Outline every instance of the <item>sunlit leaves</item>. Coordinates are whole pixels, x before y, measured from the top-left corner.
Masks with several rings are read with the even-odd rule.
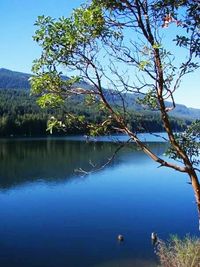
[[[157,110],[158,108],[158,103],[155,90],[150,89],[145,95],[143,98],[138,98],[137,102],[140,104],[145,106],[153,110]]]
[[[123,1],[117,0],[93,0],[93,3],[96,5],[100,5],[108,10],[113,11],[117,11],[115,10],[122,11],[126,9],[126,4],[123,3]]]
[[[102,135],[110,133],[109,132],[112,128],[112,119],[110,118],[103,121],[104,122],[97,124],[99,123],[93,123],[88,125],[89,133],[92,136],[97,136]]]
[[[161,44],[157,43],[156,42],[153,46],[154,49],[159,49],[163,46]]]
[[[62,17],[55,21],[52,17],[39,16],[35,24],[38,27],[33,38],[37,42],[42,46],[43,52],[40,60],[34,63],[33,68],[33,72],[37,71],[45,65],[48,66],[50,65],[55,66],[57,59],[61,63],[66,65],[70,63],[73,59],[74,54],[82,50],[84,46],[90,45],[93,40],[94,39],[102,35],[106,29],[104,19],[102,13],[101,7],[92,5],[88,7],[82,7],[75,9],[71,17],[67,18]]]
[[[85,129],[85,116],[81,115],[77,115],[69,113],[66,115],[61,119],[57,119],[57,118],[53,116],[48,120],[48,124],[47,131],[48,131],[52,134],[54,129],[60,130],[66,132],[67,134],[68,130],[72,130],[71,129],[77,130],[76,129],[80,131],[81,133],[81,129]]]
[[[52,107],[57,107],[62,106],[60,105],[64,103],[64,100],[57,94],[49,93],[47,93],[43,95],[39,98],[38,98],[37,102],[40,106],[41,108],[45,108],[50,106],[50,107],[54,108]]]
[[[51,72],[47,72],[41,73],[36,76],[32,76],[30,79],[32,90],[33,93],[36,94],[40,94],[48,91],[49,92],[59,92],[62,87],[62,86],[65,82],[57,72],[53,71]]]
[[[180,146],[187,154],[190,159],[190,160],[194,166],[198,166],[198,165],[200,162],[200,120],[197,120],[190,125],[185,132],[176,134],[175,136],[176,140]],[[170,146],[166,153],[168,155],[173,159],[178,160],[182,159],[180,157],[172,146]]]
[[[104,24],[105,24],[101,9],[99,6],[89,6],[91,7],[85,9],[81,8],[76,9],[73,14],[74,18],[73,19],[74,25],[80,34],[82,34],[83,38],[86,38],[86,35],[89,35],[89,39],[97,37],[102,33],[105,28],[104,29]],[[87,39],[84,40],[87,41]]]
[[[57,20],[43,16],[39,17],[36,23],[37,29],[34,38],[42,47],[42,57],[34,63],[33,70],[36,75],[31,80],[33,91],[41,97],[39,102],[42,107],[62,103],[62,99],[80,96],[79,100],[85,102],[87,108],[93,108],[103,113],[101,120],[93,124],[88,121],[87,128],[91,135],[101,134],[108,130],[113,121],[109,119],[109,114],[114,115],[115,121],[125,128],[129,126],[127,121],[127,108],[125,98],[121,95],[122,105],[114,106],[111,100],[107,98],[101,84],[103,80],[107,81],[120,91],[141,93],[144,97],[139,100],[141,106],[153,110],[161,111],[165,128],[173,141],[173,133],[169,126],[168,113],[170,109],[165,107],[165,100],[172,100],[174,104],[173,94],[179,86],[182,76],[196,69],[198,65],[192,61],[193,53],[197,55],[199,50],[198,45],[199,39],[197,30],[199,26],[197,6],[191,1],[174,1],[170,0],[158,1],[140,1],[94,0],[86,5],[74,10],[72,16],[68,18],[61,17]],[[177,46],[187,48],[189,59],[178,70],[173,65],[173,55],[166,51],[161,39],[163,21],[165,26],[170,26],[173,21],[182,28],[176,39]],[[196,139],[190,139],[191,135],[187,132],[177,136],[177,144],[173,142],[175,149],[171,151],[172,158],[176,158],[176,151],[182,150],[183,154],[193,155],[191,159],[195,164],[193,157],[197,155]],[[91,83],[94,89],[90,91],[83,88],[76,88],[77,78],[68,80],[64,79],[57,69],[75,70]],[[49,124],[51,129],[56,126],[66,129],[77,123],[81,127],[85,119],[69,113],[59,121],[51,120]],[[122,64],[125,69],[118,73],[118,65]],[[182,15],[182,22],[178,23],[178,13]],[[105,57],[109,54],[109,59],[108,66]],[[130,75],[132,84],[128,84]],[[113,77],[118,78],[113,81]],[[151,89],[146,92],[147,88]]]
[[[141,60],[143,61],[140,61],[139,65],[139,69],[142,70],[143,70],[151,63],[148,61]]]

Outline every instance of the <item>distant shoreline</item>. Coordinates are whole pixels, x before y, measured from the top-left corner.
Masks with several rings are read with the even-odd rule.
[[[20,136],[4,137],[0,137],[0,142],[3,141],[38,141],[47,140],[52,141],[56,140],[65,141],[75,141],[96,142],[126,142],[129,140],[129,136],[124,134],[112,134],[110,135],[95,136],[79,135],[61,135],[35,136]],[[166,132],[155,132],[153,133],[138,133],[138,137],[144,142],[167,142],[167,136]]]

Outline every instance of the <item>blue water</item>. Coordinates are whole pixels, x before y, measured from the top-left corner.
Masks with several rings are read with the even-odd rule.
[[[85,177],[73,171],[79,167],[88,171],[92,169],[92,165],[101,166],[112,154],[118,145],[107,142],[86,142],[79,139],[75,141],[62,139],[6,140],[0,140],[0,267],[13,267],[17,266],[36,267],[103,267],[156,266],[156,260],[150,238],[152,231],[156,231],[161,239],[168,239],[170,234],[177,234],[183,236],[187,233],[199,236],[197,212],[192,189],[188,183],[188,177],[184,174],[165,168],[160,168],[139,150],[133,144],[121,151],[114,162],[103,170]],[[161,156],[165,150],[166,143],[152,143],[148,145]],[[117,241],[117,234],[123,234],[125,238],[123,244]]]

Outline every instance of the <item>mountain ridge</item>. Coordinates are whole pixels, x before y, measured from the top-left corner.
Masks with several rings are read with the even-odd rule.
[[[0,68],[0,89],[9,89],[30,90],[30,84],[29,79],[32,75],[28,73],[18,72],[20,71],[14,71],[4,68]],[[172,115],[179,118],[192,119],[192,120],[200,118],[200,109],[188,107],[185,105],[181,104],[177,104],[175,110],[171,112]],[[132,104],[134,110],[137,111],[141,110],[141,106],[139,104],[138,105],[136,100],[137,96],[133,94],[129,94],[128,98],[127,96],[128,101]],[[82,83],[81,81],[81,86],[91,88],[91,85],[90,85],[83,81]]]

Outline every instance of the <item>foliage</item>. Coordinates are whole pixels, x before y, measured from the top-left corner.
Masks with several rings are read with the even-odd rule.
[[[199,31],[200,23],[200,8],[199,1],[189,0],[166,0],[162,1],[158,0],[159,1],[155,1],[155,10],[160,16],[164,17],[165,15],[170,13],[171,15],[175,20],[178,25],[185,29],[188,34],[181,35],[177,35],[175,40],[177,44],[178,45],[190,49],[191,53],[195,54],[196,58],[200,56],[200,35]],[[179,12],[180,8],[182,10],[180,20],[179,17]]]
[[[185,150],[190,157],[190,160],[194,166],[198,166],[200,162],[200,158],[199,160],[200,154],[200,120],[197,120],[191,124],[183,133],[180,133],[175,135],[177,143]],[[173,147],[171,145],[166,153],[168,155],[172,158],[176,160],[178,159],[179,160],[181,159],[177,154]]]
[[[50,108],[41,109],[36,103],[36,99],[34,96],[30,96],[28,91],[24,90],[5,89],[7,90],[0,89],[0,137],[13,135],[14,136],[20,136],[24,135],[28,136],[41,135],[47,135],[50,131],[54,134],[90,134],[92,135],[108,133],[113,131],[112,126],[115,126],[110,124],[110,120],[106,120],[105,112],[102,109],[101,113],[98,109],[98,105],[95,109],[89,105],[86,108],[84,102],[78,102],[72,99],[65,101],[65,104],[58,108],[54,104],[54,109]],[[158,132],[163,130],[159,116],[151,114],[141,113],[135,111],[131,111],[130,114],[129,122],[132,128],[138,126],[134,130],[140,131],[145,131],[145,128],[150,128],[151,131]],[[190,121],[179,120],[172,118],[174,129],[178,131],[184,130]]]
[[[35,98],[29,96],[28,92],[24,90],[16,90],[12,89],[12,90],[7,89],[5,90],[1,89],[0,92],[0,136],[21,135],[31,136],[34,135],[46,135],[47,117],[47,111],[44,110],[42,111],[35,102]]]
[[[199,66],[197,59],[199,55],[199,6],[196,1],[174,0],[154,1],[126,0],[122,1],[114,0],[93,0],[73,11],[71,17],[55,20],[50,17],[40,16],[36,22],[36,29],[34,40],[42,47],[42,53],[40,58],[34,62],[33,67],[34,76],[31,81],[33,93],[38,94],[48,104],[54,105],[57,101],[48,101],[48,98],[55,94],[63,101],[71,99],[76,102],[84,102],[86,107],[102,114],[100,121],[88,123],[88,129],[91,134],[99,134],[113,128],[128,135],[148,156],[162,166],[168,167],[186,173],[190,176],[200,212],[200,187],[194,165],[198,163],[195,158],[198,154],[198,144],[195,143],[196,139],[188,132],[177,136],[173,131],[173,122],[170,118],[170,112],[176,109],[174,93],[180,86],[184,76],[196,70]],[[136,94],[140,97],[141,109],[158,110],[162,128],[166,131],[171,147],[171,158],[180,159],[183,164],[167,161],[154,153],[139,139],[137,134],[142,128],[150,131],[151,126],[148,122],[145,127],[138,122],[136,114],[131,114],[133,104],[127,101],[126,94]],[[177,61],[175,51],[168,51],[166,41],[162,39],[164,30],[168,30],[167,34],[174,36],[175,47],[185,55]],[[66,83],[62,77],[66,72],[72,71],[83,81],[90,83],[89,87],[80,86],[70,79],[70,84]],[[71,125],[73,121],[69,111],[65,110],[68,114],[60,124]],[[110,88],[111,97],[103,87]],[[180,29],[174,30],[173,23]],[[171,105],[167,105],[167,101],[171,101]],[[54,121],[53,125],[57,125]]]
[[[182,240],[175,236],[173,236],[170,241],[166,243],[160,240],[159,240],[156,251],[157,254],[161,265],[163,267],[196,267],[200,266],[200,239],[196,238],[192,238],[189,236],[186,237]]]
[[[138,101],[138,103],[149,107],[150,109],[154,110],[158,110],[158,102],[156,97],[156,93],[155,90],[149,90],[145,95],[143,98],[139,98]]]

